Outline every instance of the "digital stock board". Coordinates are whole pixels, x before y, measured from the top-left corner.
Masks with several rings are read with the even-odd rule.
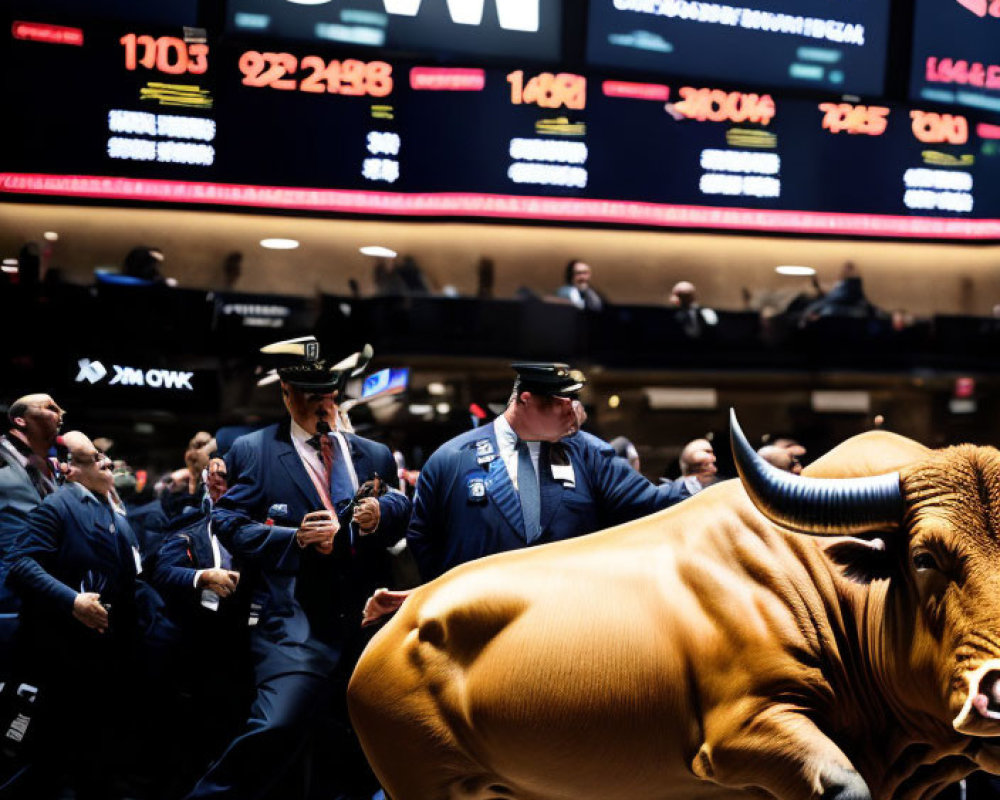
[[[816,234],[984,240],[1000,238],[1000,126],[963,111],[845,100],[842,96],[788,99],[768,92],[720,88],[708,80],[630,81],[593,71],[562,72],[526,63],[500,69],[392,59],[379,52],[344,51],[314,41],[282,40],[280,45],[233,38],[214,39],[198,29],[103,25],[93,30],[18,20],[11,25],[10,62],[4,72],[6,101],[19,112],[0,157],[0,198],[50,197],[343,214],[505,219],[684,228],[738,229]]]
[[[910,97],[913,101],[951,104],[1000,114],[1000,0],[916,0],[915,9]]]

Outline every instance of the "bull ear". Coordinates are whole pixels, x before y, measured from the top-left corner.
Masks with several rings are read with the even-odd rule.
[[[893,573],[896,554],[888,552],[886,539],[880,538],[865,539],[854,537],[837,537],[823,540],[822,548],[826,556],[841,568],[842,575],[856,582],[864,584],[889,577]],[[899,536],[888,541],[888,547],[898,547]]]
[[[731,408],[731,444],[736,465],[745,490],[758,510],[774,523],[799,532],[818,535],[851,536],[897,528],[903,516],[903,503],[898,472],[863,478],[841,479],[818,479],[799,476],[777,469],[763,460],[748,443],[737,421],[735,413]]]

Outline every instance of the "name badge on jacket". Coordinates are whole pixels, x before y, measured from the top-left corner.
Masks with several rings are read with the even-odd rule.
[[[486,485],[484,477],[480,474],[473,473],[467,476],[466,480],[467,492],[467,502],[470,504],[482,504],[486,502],[487,495],[486,492]]]
[[[477,463],[481,465],[487,464],[494,460],[497,456],[491,439],[482,439],[476,441],[475,446]]]
[[[560,482],[564,485],[564,488],[575,488],[576,481],[574,469],[568,453],[563,446],[555,445],[551,448],[549,456],[553,480]]]

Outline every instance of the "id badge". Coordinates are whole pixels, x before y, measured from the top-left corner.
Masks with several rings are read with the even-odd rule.
[[[470,504],[482,504],[486,502],[486,489],[485,480],[482,476],[470,477],[467,481],[467,502]]]

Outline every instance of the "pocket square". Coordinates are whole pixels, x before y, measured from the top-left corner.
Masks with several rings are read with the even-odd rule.
[[[288,508],[287,504],[274,504],[269,508],[267,516],[270,517],[283,517],[288,515]]]

